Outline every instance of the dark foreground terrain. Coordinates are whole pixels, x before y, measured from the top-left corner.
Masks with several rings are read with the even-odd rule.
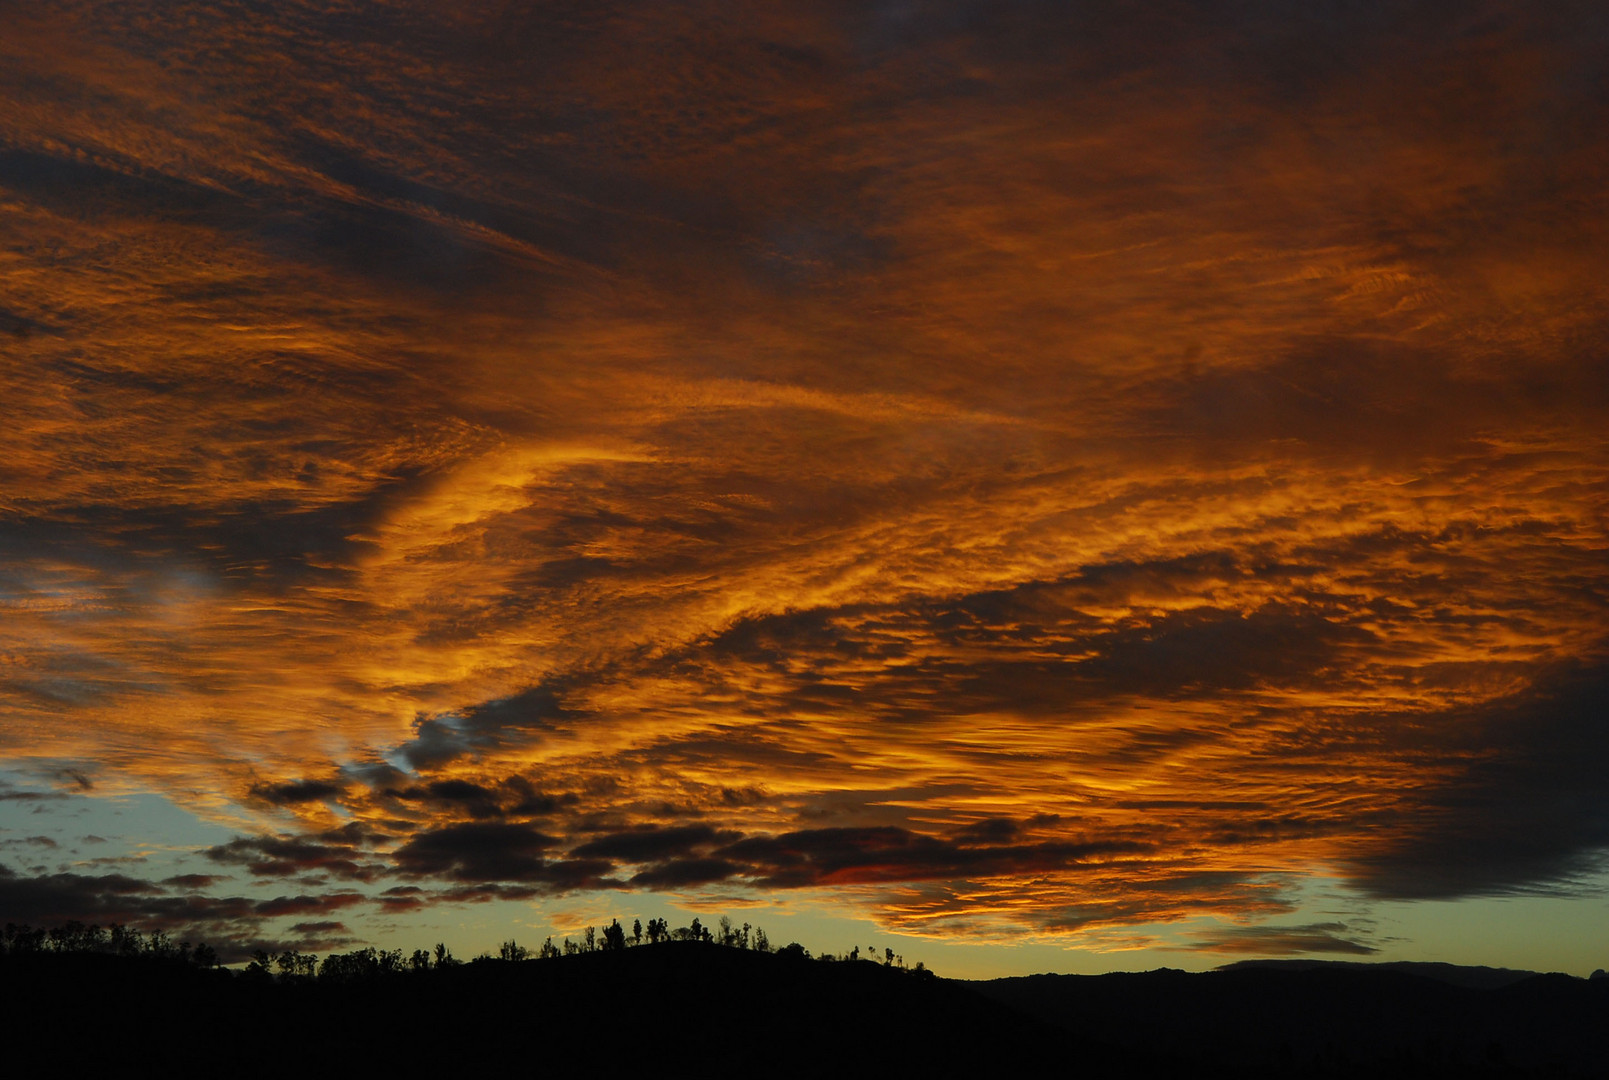
[[[1041,975],[967,984],[990,999],[1104,1044],[1115,1060],[1130,1052],[1211,1075],[1408,1077],[1457,1076],[1609,1077],[1609,979],[1509,973],[1447,965],[1272,964],[1239,966],[1198,975],[1172,970],[1096,976]]]
[[[489,961],[355,980],[276,978],[104,955],[25,955],[0,958],[6,1044],[44,1054],[54,1075],[401,1076],[695,1075],[1180,1076],[1609,1076],[1609,982],[1542,976],[1484,990],[1397,971],[1362,968],[1248,968],[1198,975],[1170,972],[1092,977],[1043,976],[972,983],[917,976],[867,961],[830,963],[687,942],[521,962]]]

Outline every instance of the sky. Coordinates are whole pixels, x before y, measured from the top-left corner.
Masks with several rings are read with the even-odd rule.
[[[1249,957],[1438,960],[1585,973],[1609,961],[1609,62],[1609,12],[1596,3],[974,2],[51,2],[0,0],[0,859],[0,921],[128,923],[241,950],[449,944],[462,953],[628,917],[730,915],[817,950],[888,944],[946,975],[1212,966]]]

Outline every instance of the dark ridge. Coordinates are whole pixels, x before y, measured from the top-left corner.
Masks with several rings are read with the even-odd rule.
[[[387,1076],[850,1076],[1333,1077],[1609,1077],[1609,1049],[1601,1035],[1609,1010],[1609,980],[1540,974],[1493,988],[1461,986],[1382,965],[1239,965],[1202,975],[1173,971],[1095,976],[1044,975],[979,982],[947,980],[887,962],[812,959],[798,945],[772,953],[691,939],[627,947],[623,934],[606,932],[602,947],[571,953],[545,945],[538,960],[509,942],[502,958],[456,962],[442,945],[435,957],[363,950],[324,959],[291,951],[233,972],[161,939],[157,949],[125,933],[123,953],[53,946],[0,953],[0,996],[15,1043],[48,1048],[58,1075],[260,1076],[343,1072]]]
[[[1565,975],[1533,975],[1495,987],[1481,988],[1399,970],[1396,965],[1329,964],[1321,965],[1237,965],[1204,974],[1169,970],[1094,976],[1040,975],[971,983],[982,995],[1063,1029],[1075,1039],[1095,1037],[1111,1045],[1115,1054],[1147,1052],[1189,1064],[1196,1075],[1410,1077],[1609,1077],[1609,979],[1582,980]]]
[[[1336,969],[1387,970],[1420,976],[1452,985],[1476,989],[1495,989],[1539,975],[1536,971],[1461,965],[1437,962],[1400,961],[1378,962],[1289,959],[1255,959],[1238,961],[1222,966],[1219,970],[1235,970],[1245,968],[1300,970]]]
[[[831,963],[692,942],[669,942],[635,948],[522,961],[484,960],[362,979],[279,978],[97,954],[27,954],[0,958],[8,1028],[51,1050],[52,1067],[61,1075],[268,1075],[497,1076],[576,1075],[819,1076],[825,1073],[1033,1075],[1047,1062],[1076,1059],[1067,1034],[979,995],[967,985],[860,960]]]

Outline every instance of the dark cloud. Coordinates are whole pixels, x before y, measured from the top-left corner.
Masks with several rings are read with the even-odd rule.
[[[429,905],[431,898],[421,887],[411,886],[394,886],[383,891],[379,897],[382,909],[391,912],[401,912],[419,909]]]
[[[327,801],[338,798],[344,791],[343,785],[327,781],[311,780],[301,780],[269,785],[257,785],[251,788],[251,793],[261,799],[275,805],[295,805],[303,803]]]
[[[744,872],[747,868],[743,865],[721,858],[677,858],[638,873],[629,879],[630,885],[659,890],[671,890],[715,883],[730,879]]]
[[[375,847],[385,844],[390,838],[388,834],[377,829],[371,824],[360,821],[352,821],[345,825],[325,830],[316,834],[314,838],[326,844],[356,848]]]
[[[1360,935],[1340,921],[1289,926],[1271,925],[1232,927],[1193,935],[1190,948],[1201,951],[1223,953],[1243,953],[1265,955],[1334,954],[1371,955],[1379,952],[1378,948],[1359,939]]]
[[[714,734],[702,732],[694,735],[664,739],[654,747],[654,758],[672,765],[686,766],[708,763],[769,770],[806,769],[831,765],[833,759],[830,754],[818,750],[793,746],[785,739],[760,733],[744,732],[725,732]],[[725,799],[723,786],[721,800]]]
[[[739,840],[739,834],[732,832],[720,832],[707,826],[698,825],[665,828],[643,827],[597,838],[572,849],[572,856],[609,858],[629,862],[656,861],[683,854],[694,849],[706,849],[718,842]]]
[[[76,217],[102,221],[130,208],[167,220],[216,220],[232,200],[224,193],[183,178],[146,173],[126,162],[122,167],[10,147],[0,153],[0,175],[6,187],[39,204]]]
[[[78,894],[112,896],[121,896],[160,892],[159,888],[153,883],[119,874],[92,876],[64,873],[33,879],[20,878],[8,868],[0,866],[0,878],[6,881],[8,889],[36,891],[37,895],[44,896]]]
[[[350,931],[343,922],[330,920],[300,922],[291,925],[290,930],[295,933],[305,936],[317,936],[322,937],[332,935],[350,936]]]
[[[964,843],[1008,843],[1016,838],[1021,830],[1017,822],[1003,818],[992,818],[975,822],[957,831],[955,838]]]
[[[1143,854],[1150,845],[1128,840],[992,845],[957,844],[896,827],[808,829],[776,836],[750,836],[717,849],[715,856],[743,864],[741,874],[766,887],[787,888],[823,885],[1028,874],[1073,870],[1091,859],[1110,859]],[[673,875],[674,862],[654,872]]]
[[[399,752],[413,769],[427,768],[449,762],[467,752],[467,739],[449,719],[420,718],[415,724],[415,736],[399,748]]]
[[[458,885],[433,895],[436,900],[449,903],[481,903],[499,901],[527,901],[553,891],[552,887],[531,885],[516,885],[488,883]],[[573,879],[579,885],[600,883],[579,872]]]
[[[71,782],[75,788],[81,792],[87,792],[94,789],[94,781],[83,772],[73,769],[63,769],[60,775]]]
[[[259,877],[285,877],[312,871],[324,872],[346,880],[369,881],[376,879],[383,869],[382,865],[364,859],[364,853],[350,843],[325,843],[313,838],[260,836],[239,838],[204,850],[202,854],[216,862],[243,866],[253,875]]]
[[[499,801],[500,794],[491,789],[467,780],[454,779],[437,781],[402,789],[389,789],[383,793],[404,801],[424,803],[441,809],[461,811],[476,819],[501,817],[505,813]]]
[[[304,895],[278,897],[253,903],[252,910],[255,915],[269,918],[307,914],[318,914],[347,908],[367,902],[367,897],[353,891],[320,896]]]
[[[162,930],[179,939],[211,942],[226,963],[244,959],[258,943],[266,919],[305,914],[318,914],[366,904],[365,897],[350,892],[319,896],[283,896],[263,901],[239,896],[211,896],[191,891],[169,892],[168,885],[188,890],[195,884],[190,876],[180,876],[160,885],[122,875],[86,875],[63,873],[26,877],[0,867],[0,908],[8,921],[47,927],[74,920],[99,925],[124,924],[146,931]]]
[[[899,640],[873,644],[846,631],[845,620],[862,616],[868,609],[862,605],[853,605],[837,611],[822,608],[765,615],[737,621],[700,646],[711,657],[736,659],[775,666],[784,664],[796,657],[860,659],[872,656],[901,656],[907,651]]]
[[[1035,641],[1036,631],[1067,624],[1082,630],[1099,629],[1104,623],[1100,618],[1082,613],[1081,609],[1195,599],[1215,583],[1232,582],[1267,573],[1264,567],[1243,562],[1244,555],[1229,549],[1154,560],[1113,560],[1080,567],[1076,573],[1056,580],[1027,582],[1004,589],[983,590],[943,601],[931,601],[918,609],[948,641],[989,642],[1001,640]]]
[[[856,705],[915,720],[999,709],[1035,713],[1063,711],[1078,704],[1131,695],[1177,697],[1309,684],[1377,643],[1377,634],[1352,613],[1326,610],[1322,605],[1263,604],[1248,612],[1204,605],[1153,615],[1136,614],[1117,623],[1083,613],[1078,606],[1128,602],[1140,590],[1150,602],[1198,593],[1202,580],[1237,581],[1254,576],[1225,557],[1183,559],[1170,564],[1096,567],[1074,579],[977,594],[919,608],[858,606],[761,618],[736,624],[709,643],[721,660],[769,666],[788,677],[787,703],[798,709]],[[921,641],[941,642],[938,648],[917,650]]]
[[[551,793],[542,790],[525,777],[516,774],[505,776],[483,776],[479,779],[449,778],[418,783],[398,783],[382,787],[375,792],[380,802],[396,810],[433,816],[468,817],[477,820],[534,818],[553,816],[578,805],[581,797],[576,791]]]
[[[522,778],[514,777],[504,782],[504,787],[516,796],[518,800],[506,807],[506,814],[515,817],[538,817],[552,815],[563,809],[578,804],[580,796],[573,792],[564,792],[552,794],[538,790]]]
[[[453,715],[421,719],[417,722],[415,737],[398,750],[414,769],[434,769],[469,754],[493,750],[500,746],[506,732],[517,731],[529,740],[545,728],[577,718],[560,701],[558,688],[544,684],[532,687],[510,697],[487,702]]]
[[[393,859],[403,873],[444,877],[471,883],[550,881],[559,870],[545,858],[547,852],[558,846],[559,840],[524,825],[497,823],[452,825],[418,833],[397,849]],[[599,864],[599,870],[607,869],[607,864]]]
[[[430,796],[436,799],[448,802],[473,803],[488,802],[494,800],[494,792],[478,784],[463,780],[444,780],[431,783],[425,787]]]
[[[1609,666],[1571,666],[1550,672],[1526,691],[1484,705],[1425,717],[1393,717],[1383,722],[1406,729],[1397,737],[1404,750],[1429,763],[1451,762],[1416,790],[1409,813],[1373,840],[1361,842],[1350,862],[1351,880],[1374,895],[1395,898],[1447,898],[1552,889],[1570,891],[1574,878],[1600,868],[1609,844],[1609,729]]]
[[[1495,418],[1492,411],[1500,407],[1515,421],[1514,411],[1556,416],[1571,400],[1592,402],[1600,408],[1609,401],[1609,376],[1589,366],[1566,366],[1540,376],[1516,396],[1499,404],[1491,395],[1491,374],[1459,364],[1452,357],[1397,343],[1369,342],[1350,337],[1295,343],[1279,361],[1253,370],[1199,376],[1181,388],[1182,400],[1153,423],[1167,437],[1188,441],[1196,453],[1246,454],[1259,445],[1278,445],[1283,453],[1365,456],[1382,465],[1418,460],[1430,453],[1472,447]]]
[[[1092,638],[1098,656],[1080,667],[1101,686],[1115,691],[1174,693],[1190,691],[1245,689],[1264,682],[1308,681],[1338,658],[1343,646],[1369,644],[1376,636],[1363,627],[1339,625],[1320,612],[1269,605],[1248,613],[1200,608]]]

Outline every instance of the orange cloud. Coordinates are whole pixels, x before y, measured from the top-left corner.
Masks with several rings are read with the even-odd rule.
[[[1608,470],[1600,62],[1570,15],[1490,5],[1464,13],[1247,14],[1242,33],[1184,14],[1139,27],[1128,16],[936,4],[912,18],[810,5],[727,17],[712,7],[444,14],[406,3],[348,17],[293,3],[248,20],[203,3],[94,9],[66,2],[0,42],[0,208],[10,225],[0,264],[0,757],[11,770],[91,767],[103,791],[163,791],[249,834],[224,862],[506,896],[579,888],[824,890],[848,909],[935,934],[1020,924],[1050,931],[1281,910],[1279,881],[1337,871],[1378,896],[1457,895],[1569,880],[1609,845],[1601,788],[1581,762],[1601,759]],[[300,850],[348,822],[368,831],[364,852]],[[1304,923],[1297,939],[1350,943]]]

